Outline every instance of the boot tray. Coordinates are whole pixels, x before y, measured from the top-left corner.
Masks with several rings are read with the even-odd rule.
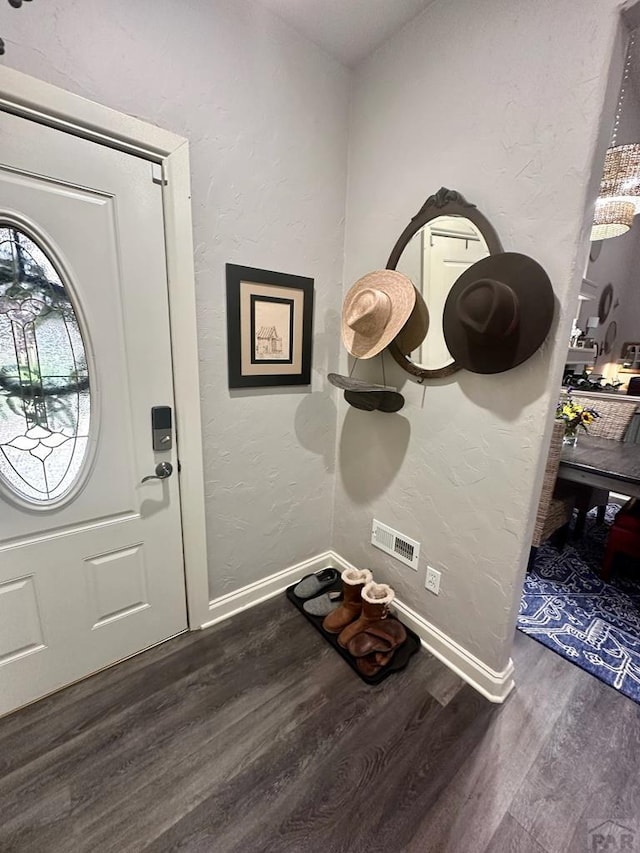
[[[356,661],[347,650],[342,648],[337,641],[338,635],[326,632],[322,627],[323,617],[319,617],[309,614],[303,610],[303,604],[308,599],[301,599],[296,596],[293,591],[299,580],[286,589],[287,597],[299,611],[319,632],[325,639],[349,665],[360,678],[367,684],[376,685],[386,679],[389,675],[406,667],[411,657],[420,647],[420,641],[417,634],[404,625],[408,638],[397,650],[389,663],[373,676],[367,676],[360,672],[356,665]],[[341,591],[343,585],[339,576],[335,584],[322,590],[321,594],[333,591]]]

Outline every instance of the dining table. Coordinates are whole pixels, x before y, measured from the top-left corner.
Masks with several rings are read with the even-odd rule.
[[[558,473],[558,479],[584,484],[629,496],[640,498],[640,444],[632,444],[605,438],[586,435],[579,435],[576,446],[563,445]]]

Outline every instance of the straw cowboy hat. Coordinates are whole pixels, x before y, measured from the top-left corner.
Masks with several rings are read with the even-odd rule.
[[[416,300],[416,291],[410,279],[402,274],[391,270],[381,270],[367,274],[356,282],[347,293],[343,304],[342,321],[342,336],[345,347],[349,353],[357,358],[367,359],[377,355],[392,341],[405,325],[413,310]]]
[[[427,306],[420,291],[415,287],[416,295],[416,299],[414,307],[407,321],[404,326],[395,338],[395,344],[403,355],[409,355],[420,347],[424,340],[427,334],[429,326],[429,314]]]
[[[542,345],[551,327],[554,311],[554,297],[551,283],[544,269],[533,259],[519,253],[498,253],[480,260],[464,271],[451,288],[445,304],[443,319],[444,338],[451,355],[460,366],[475,373],[488,374],[506,371],[524,362]]]

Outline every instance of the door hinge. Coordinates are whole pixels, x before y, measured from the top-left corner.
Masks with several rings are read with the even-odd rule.
[[[158,184],[165,187],[168,183],[164,175],[164,171],[162,163],[152,163],[152,179],[153,183]]]

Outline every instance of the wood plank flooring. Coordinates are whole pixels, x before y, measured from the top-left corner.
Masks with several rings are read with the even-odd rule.
[[[362,682],[282,596],[207,631],[180,637],[0,721],[0,853],[377,853],[580,853],[589,849],[587,831],[599,821],[612,820],[635,829],[640,850],[640,707],[520,633],[514,649],[518,688],[502,707],[490,704],[424,651],[405,670],[373,689]]]

